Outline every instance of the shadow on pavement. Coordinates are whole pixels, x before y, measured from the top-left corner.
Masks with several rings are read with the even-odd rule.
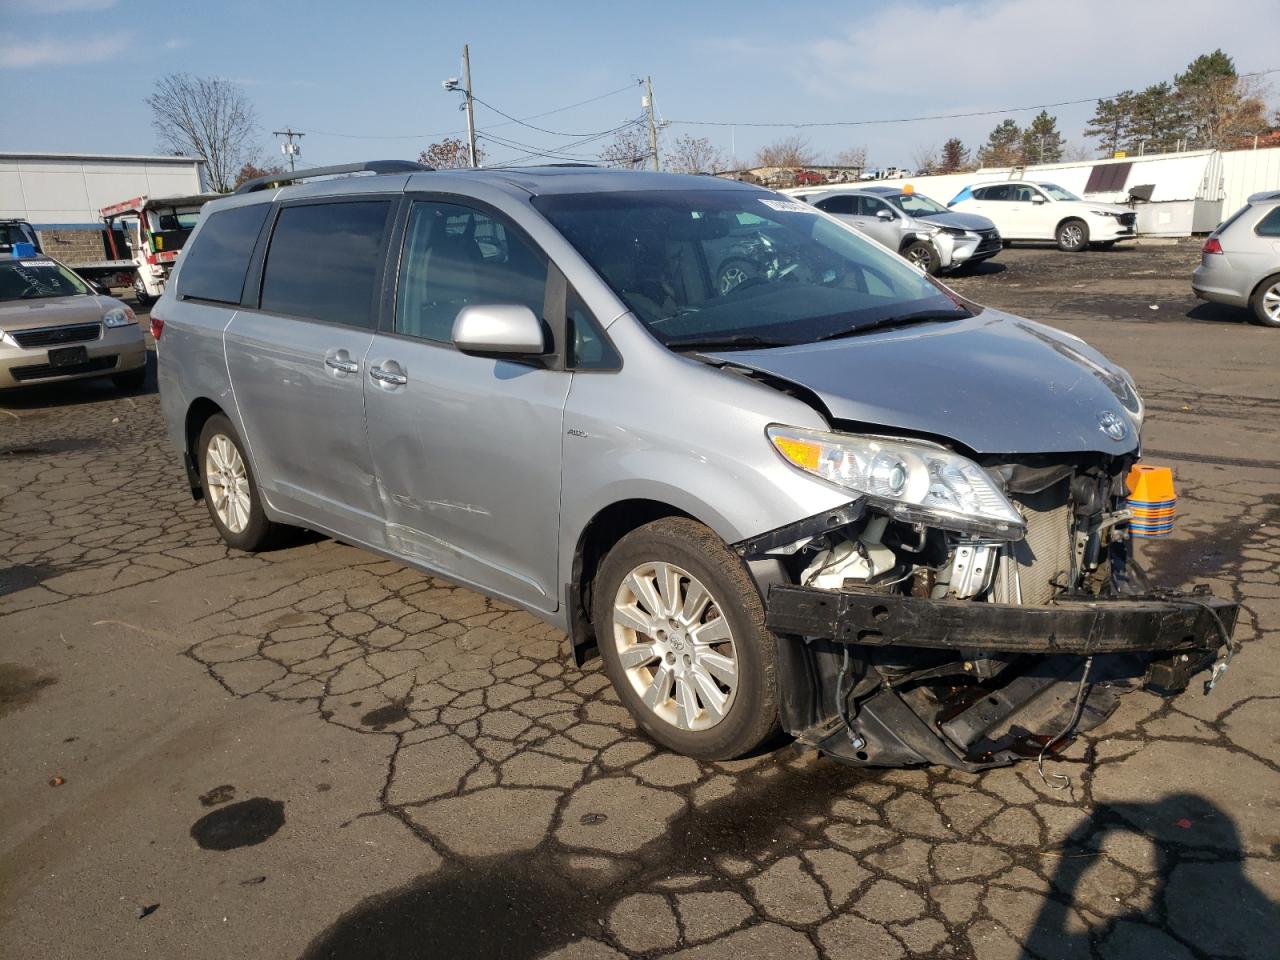
[[[1248,309],[1207,302],[1200,302],[1186,313],[1186,318],[1198,321],[1246,325],[1250,324],[1250,313]]]
[[[1244,874],[1244,858],[1235,824],[1227,813],[1203,797],[1192,794],[1172,794],[1156,802],[1103,804],[1062,843],[1063,856],[1051,881],[1056,897],[1045,900],[1025,944],[1028,954],[1048,958],[1091,958],[1091,937],[1100,939],[1104,958],[1189,958],[1196,956],[1259,958],[1275,956],[1275,939],[1280,930],[1280,908]],[[1134,838],[1155,845],[1156,878],[1149,907],[1110,918],[1102,931],[1079,932],[1070,928],[1068,906],[1075,898],[1099,851]]]

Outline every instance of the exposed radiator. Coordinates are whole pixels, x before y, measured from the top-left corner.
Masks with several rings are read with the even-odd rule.
[[[1072,563],[1071,522],[1072,514],[1069,498],[1069,480],[1064,480],[1035,495],[1017,495],[1012,499],[1026,520],[1026,533],[1023,540],[1008,545],[1002,553],[993,588],[992,598],[999,603],[1046,604],[1059,590],[1052,584],[1069,582]]]

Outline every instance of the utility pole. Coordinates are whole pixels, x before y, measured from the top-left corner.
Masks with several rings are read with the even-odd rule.
[[[469,56],[469,45],[464,44],[463,55],[464,90],[468,132],[469,163],[472,168],[478,167],[477,157],[476,134],[474,120],[473,96]]]
[[[653,169],[656,171],[660,170],[657,134],[657,128],[655,120],[654,105],[651,77],[646,77],[646,87],[647,93],[643,100],[643,104],[646,110],[650,139]]]
[[[289,159],[290,168],[291,174],[295,169],[295,157],[300,154],[300,144],[295,144],[295,138],[300,138],[306,135],[304,133],[292,131],[288,126],[284,131],[274,131],[273,135],[287,138],[287,142],[282,145],[282,151]]]

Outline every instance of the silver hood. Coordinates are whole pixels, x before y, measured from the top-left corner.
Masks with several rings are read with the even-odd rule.
[[[994,222],[983,216],[971,213],[953,212],[940,212],[925,214],[913,214],[916,218],[940,225],[975,231],[995,230]]]
[[[1018,454],[1090,452],[1121,456],[1136,449],[1143,408],[1129,375],[1082,341],[1051,327],[989,309],[972,318],[886,330],[813,344],[721,353],[714,359],[790,381],[815,393],[834,420],[862,429],[907,431],[952,440],[979,454]]]

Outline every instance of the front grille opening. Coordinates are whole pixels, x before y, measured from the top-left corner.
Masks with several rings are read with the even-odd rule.
[[[97,340],[101,334],[101,324],[95,323],[60,326],[21,331],[12,331],[11,336],[18,345],[25,348],[43,347]]]

